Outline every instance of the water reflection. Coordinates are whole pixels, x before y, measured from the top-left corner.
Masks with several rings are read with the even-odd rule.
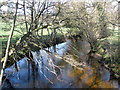
[[[77,42],[71,42],[69,41],[58,45],[55,47],[46,48],[45,50],[41,50],[38,52],[33,52],[34,60],[29,62],[24,58],[18,62],[17,63],[19,70],[18,72],[16,71],[14,66],[10,66],[12,67],[6,69],[5,72],[6,75],[9,80],[14,88],[48,88],[46,87],[53,88],[115,88],[119,87],[118,82],[114,80],[110,80],[110,73],[105,68],[101,67],[100,67],[99,63],[94,60],[91,65],[92,66],[86,66],[83,70],[79,69],[76,68],[67,63],[63,60],[55,56],[56,53],[60,55],[61,57],[69,54],[70,55],[71,55],[74,60],[82,62],[83,61],[85,62],[87,59],[88,58],[86,54],[90,51],[90,48],[89,43],[81,41]],[[6,87],[5,84],[4,87]]]

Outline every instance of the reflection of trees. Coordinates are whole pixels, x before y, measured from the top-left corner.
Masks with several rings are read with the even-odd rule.
[[[69,86],[74,86],[75,85],[81,88],[85,88],[83,87],[88,88],[114,88],[114,85],[112,83],[108,82],[107,82],[100,80],[100,76],[98,76],[95,74],[99,72],[94,70],[96,69],[94,67],[93,69],[91,68],[93,70],[89,70],[91,69],[86,67],[84,70],[85,71],[82,71],[78,69],[75,68],[71,70],[71,73],[70,71],[69,76],[72,78],[76,78],[75,82],[74,82]]]

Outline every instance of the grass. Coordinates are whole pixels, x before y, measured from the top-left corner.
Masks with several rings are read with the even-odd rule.
[[[110,30],[113,34],[111,35],[107,38],[110,42],[110,43],[114,45],[118,45],[118,37],[119,39],[118,34],[118,29],[117,28],[113,31],[115,32],[112,32],[113,30],[112,29]]]
[[[11,22],[5,22],[0,19],[0,47],[1,45],[0,52],[0,57],[2,53],[2,57],[4,55],[7,43],[8,37],[10,33],[11,26]],[[16,42],[19,38],[21,35],[21,34],[15,31],[13,36],[12,39],[11,44],[13,43],[17,43]],[[17,27],[16,29],[18,29]],[[1,49],[2,47],[2,51]]]

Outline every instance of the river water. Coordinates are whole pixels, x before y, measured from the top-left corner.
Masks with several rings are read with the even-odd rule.
[[[80,62],[81,64],[82,62],[86,63],[88,59],[87,54],[90,50],[90,46],[88,42],[82,41],[75,42],[67,41],[67,42],[56,45],[56,47],[45,48],[44,50],[40,50],[39,52],[33,52],[34,60],[32,61],[27,61],[26,57],[21,60],[17,62],[17,65],[19,70],[17,72],[13,64],[11,67],[5,69],[5,74],[10,83],[13,88],[118,88],[120,87],[117,80],[111,80],[110,76],[110,72],[103,67],[101,67],[97,61],[92,61],[92,63],[91,65],[85,64],[85,65],[83,69],[78,69],[73,66],[65,61],[64,59],[60,58],[59,57],[69,56],[76,61]],[[9,87],[10,87],[5,81],[4,86],[4,88]],[[56,55],[56,54],[60,56],[58,57]]]

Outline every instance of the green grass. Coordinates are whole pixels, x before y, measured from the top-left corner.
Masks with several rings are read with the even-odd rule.
[[[2,21],[0,18],[0,44],[2,48],[2,51],[0,47],[0,56],[2,53],[2,57],[4,55],[7,43],[8,37],[10,33],[11,26],[11,22],[7,22],[7,23]],[[11,44],[13,43],[17,43],[16,42],[19,38],[21,35],[21,34],[15,31],[12,38]],[[19,29],[17,26],[16,29]]]
[[[111,27],[110,32],[114,33],[107,38],[111,42],[111,44],[113,44],[113,45],[118,45],[118,38],[120,38],[118,37],[118,28],[116,27],[115,30],[112,29]],[[113,32],[114,31],[114,32]]]
[[[71,30],[68,28],[61,28],[61,30],[56,29],[58,30],[55,31],[59,34],[63,34],[64,32],[64,34],[68,32],[68,30]],[[43,35],[47,35],[52,33],[53,30],[48,28],[49,30],[49,34],[47,29],[43,29],[43,34]],[[38,34],[39,32],[39,35],[41,35],[41,32],[42,30],[39,30]],[[62,33],[61,31],[62,29]]]

